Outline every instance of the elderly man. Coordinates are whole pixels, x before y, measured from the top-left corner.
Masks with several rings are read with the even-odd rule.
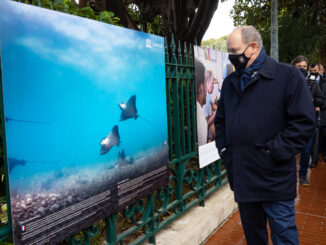
[[[236,70],[225,79],[223,85],[214,124],[216,129],[216,145],[226,168],[231,189],[234,191],[235,199],[239,206],[240,216],[248,245],[268,244],[268,238],[266,224],[268,219],[273,244],[299,244],[297,228],[295,222],[295,208],[294,200],[296,196],[296,162],[295,155],[301,151],[307,143],[314,130],[315,122],[315,114],[311,96],[303,76],[297,68],[277,62],[266,55],[259,32],[252,26],[245,26],[235,29],[228,38],[227,45],[230,60]]]

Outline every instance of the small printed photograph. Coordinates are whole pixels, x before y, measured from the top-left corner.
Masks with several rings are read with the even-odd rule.
[[[226,77],[233,72],[233,67],[228,58],[228,54],[224,52],[208,48],[203,48],[199,46],[194,46],[194,47],[196,78],[196,99],[197,121],[197,132],[199,151],[201,153],[201,149],[205,149],[205,154],[198,154],[201,162],[201,155],[206,155],[210,152],[217,153],[217,154],[213,155],[210,160],[205,159],[205,162],[212,162],[218,159],[218,155],[216,147],[213,143],[215,140],[215,132],[214,121],[223,82]]]

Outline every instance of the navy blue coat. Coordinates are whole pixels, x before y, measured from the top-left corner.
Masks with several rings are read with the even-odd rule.
[[[315,113],[310,92],[303,76],[297,68],[277,62],[267,55],[263,66],[241,93],[240,86],[240,78],[237,72],[230,74],[224,81],[215,119],[216,143],[219,153],[223,148],[227,148],[223,155],[223,161],[226,168],[231,189],[234,191],[236,202],[278,201],[293,200],[296,196],[296,164],[295,155],[302,150],[313,133],[315,125]]]

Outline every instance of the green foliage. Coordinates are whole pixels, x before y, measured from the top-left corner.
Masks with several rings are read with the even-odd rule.
[[[0,198],[3,199],[4,199],[0,204],[0,226],[4,225],[2,224],[7,224],[8,222],[7,207],[6,201],[5,197]],[[4,203],[6,204],[3,204]]]
[[[326,43],[326,29],[323,27],[326,20],[326,5],[325,1],[299,0],[279,0],[278,12],[279,22],[279,60],[288,63],[295,57],[299,55],[306,55],[310,61],[318,62],[321,57],[321,46]],[[268,53],[270,52],[271,14],[271,1],[267,0],[236,0],[231,14],[235,25],[252,25],[256,27],[261,34],[265,48]]]
[[[100,19],[103,23],[104,22],[112,24],[119,25],[120,18],[116,17],[113,12],[109,11],[104,11],[100,13]]]
[[[160,15],[156,15],[148,9],[146,9],[146,4],[145,2],[141,2],[138,4],[130,3],[129,5],[126,0],[125,2],[128,13],[132,21],[134,21],[139,29],[145,32],[158,35],[164,35],[163,32],[164,27],[162,23],[162,16]]]
[[[5,196],[1,196],[0,199],[0,204],[6,203],[6,197]]]
[[[62,12],[69,14],[75,15],[95,20],[99,20],[106,23],[117,25],[119,25],[119,23],[120,19],[114,15],[114,13],[110,11],[95,12],[92,8],[88,6],[81,8],[80,9],[74,0],[31,0],[33,1],[27,0],[23,0],[22,2],[45,8]],[[18,1],[20,0],[16,0],[14,1]]]
[[[148,33],[157,34],[161,34],[162,32],[162,17],[160,16],[156,16],[153,21],[153,22],[148,23]]]
[[[201,46],[208,48],[210,48],[225,52],[227,52],[227,44],[226,46],[227,39],[227,35],[226,35],[222,37],[217,39],[213,39],[205,40],[201,42]]]

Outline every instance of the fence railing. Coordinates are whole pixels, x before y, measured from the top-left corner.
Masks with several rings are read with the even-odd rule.
[[[182,49],[180,43],[176,44],[173,38],[165,41],[165,63],[166,77],[169,149],[169,167],[170,173],[169,184],[155,192],[115,214],[95,224],[72,237],[68,238],[62,244],[101,244],[105,243],[109,245],[118,244],[140,244],[147,240],[151,243],[155,243],[155,234],[167,225],[196,205],[204,206],[206,198],[226,182],[226,173],[221,165],[221,161],[217,161],[201,169],[198,168],[198,156],[196,138],[196,101],[193,54],[192,45],[184,43]],[[11,237],[11,226],[7,170],[5,165],[6,202],[8,206],[8,223],[0,227],[0,242]],[[1,129],[4,136],[4,116],[1,112]],[[2,155],[2,163],[6,156]],[[2,139],[3,145],[6,140]]]

